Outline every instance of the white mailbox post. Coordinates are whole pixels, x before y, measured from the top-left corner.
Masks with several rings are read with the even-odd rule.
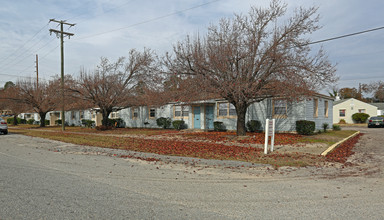
[[[265,132],[265,141],[264,154],[267,154],[268,152],[268,148],[269,136],[271,136],[271,152],[273,152],[274,143],[275,129],[275,119],[266,119]]]

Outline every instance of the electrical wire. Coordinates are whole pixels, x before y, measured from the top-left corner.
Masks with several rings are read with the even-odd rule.
[[[306,44],[300,45],[303,46],[304,46],[316,44],[339,39],[353,36],[362,34],[379,30],[384,29],[384,26],[376,28],[366,30],[353,33],[339,36],[325,39],[316,41],[310,42]]]
[[[28,40],[17,49],[7,57],[0,59],[0,63],[7,61],[9,58],[15,54],[29,42],[38,34],[50,24],[48,23],[44,26],[36,33]]]

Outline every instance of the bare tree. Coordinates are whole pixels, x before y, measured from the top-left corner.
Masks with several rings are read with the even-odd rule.
[[[245,117],[246,111],[250,104],[261,101],[266,98],[276,96],[290,98],[296,98],[311,94],[317,89],[336,81],[335,68],[328,60],[323,50],[313,53],[309,44],[310,40],[304,37],[319,29],[318,23],[317,8],[313,7],[306,9],[300,8],[295,11],[293,16],[287,18],[286,13],[287,5],[283,4],[277,0],[273,0],[267,9],[252,7],[247,15],[237,15],[232,19],[222,19],[218,25],[210,25],[206,36],[188,37],[174,46],[173,54],[167,54],[165,61],[170,73],[185,76],[191,76],[197,79],[199,83],[194,87],[198,90],[216,94],[226,99],[235,106],[237,114],[237,135],[245,135]]]
[[[376,102],[384,102],[384,81],[377,81],[367,84],[363,84],[362,86],[365,92],[373,93],[373,100]]]
[[[18,94],[18,89],[13,83],[13,85],[6,87],[5,88],[5,89],[0,92],[0,109],[4,109],[11,110],[13,115],[13,125],[17,125],[18,121],[17,120],[17,116],[21,113],[27,110],[28,108],[26,104],[20,101],[19,92]]]
[[[50,111],[55,110],[60,102],[58,99],[58,91],[57,89],[59,84],[57,80],[53,80],[48,82],[41,82],[37,86],[36,82],[28,81],[18,81],[12,92],[6,98],[12,102],[17,102],[24,106],[24,110],[31,110],[39,114],[40,118],[40,127],[45,127],[45,122],[46,114]]]
[[[94,71],[88,72],[84,70],[81,70],[79,79],[77,81],[77,85],[73,90],[77,95],[77,97],[92,106],[100,108],[103,117],[102,124],[106,126],[108,122],[108,117],[114,108],[119,107],[126,107],[131,105],[135,105],[137,101],[135,97],[138,91],[142,91],[145,84],[151,77],[149,76],[156,72],[156,58],[153,52],[147,49],[143,52],[139,52],[135,50],[131,50],[127,60],[123,57],[119,58],[116,62],[111,62],[106,58],[101,58],[101,63]],[[142,88],[138,90],[138,84]]]

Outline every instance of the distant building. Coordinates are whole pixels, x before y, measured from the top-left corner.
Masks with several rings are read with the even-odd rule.
[[[333,123],[339,123],[341,119],[345,120],[345,122],[350,124],[354,123],[353,118],[352,120],[352,115],[356,113],[365,113],[369,115],[370,116],[377,116],[378,111],[378,107],[374,106],[372,103],[370,104],[361,101],[353,98],[349,98],[349,99],[340,100],[333,103]]]
[[[369,103],[372,105],[376,106],[378,108],[377,113],[378,117],[380,115],[384,115],[384,103]]]

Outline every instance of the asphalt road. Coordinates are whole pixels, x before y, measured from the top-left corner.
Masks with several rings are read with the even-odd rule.
[[[0,136],[0,219],[384,219],[384,181],[382,168],[384,159],[384,129],[362,129],[366,133],[356,148],[356,154],[350,160],[358,165],[349,168],[335,165],[323,168],[283,168],[275,171],[265,166],[246,168],[226,168],[226,164],[216,166],[206,163],[188,165],[177,163],[149,162],[136,159],[125,159],[112,156],[105,151],[86,151],[83,147],[13,134]]]

